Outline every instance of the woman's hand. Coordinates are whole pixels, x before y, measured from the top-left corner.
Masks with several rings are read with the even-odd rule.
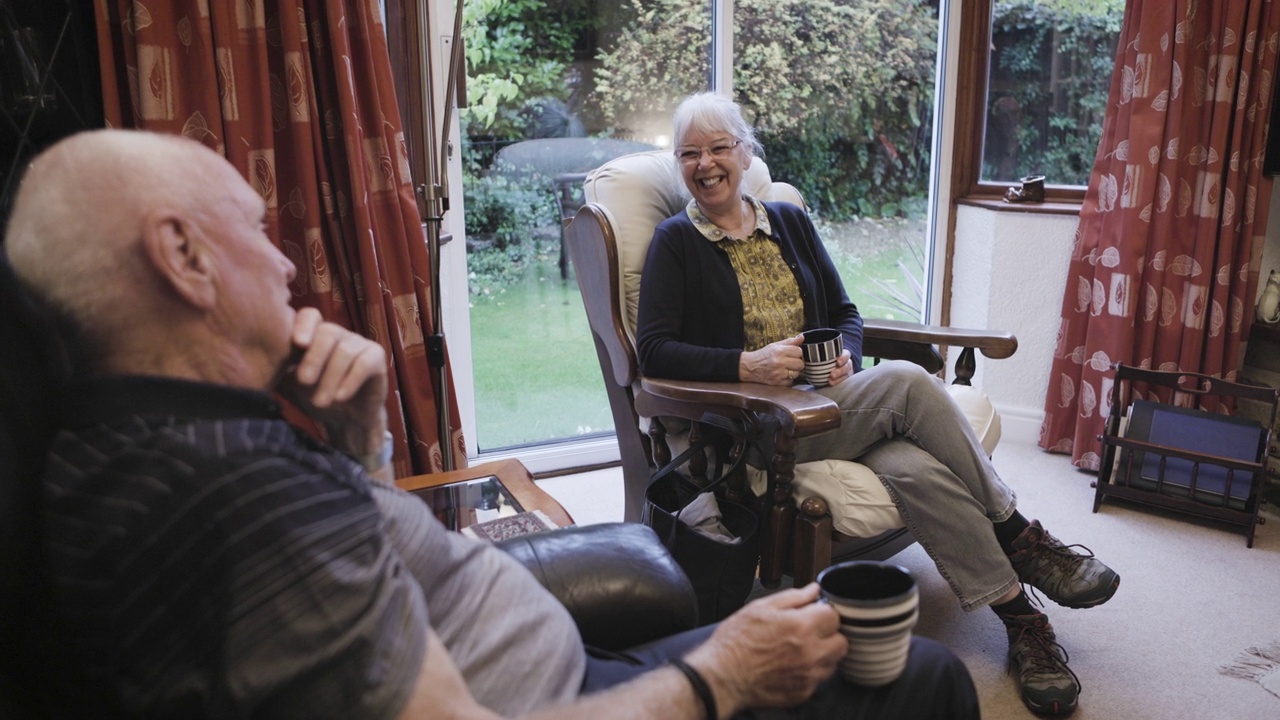
[[[852,375],[854,371],[854,366],[851,362],[851,355],[848,350],[844,350],[838,359],[829,377],[829,385],[836,385]]]
[[[780,386],[789,386],[803,373],[804,364],[800,345],[803,340],[803,334],[776,342],[754,351],[741,353],[739,364],[739,379],[744,382],[752,382]]]

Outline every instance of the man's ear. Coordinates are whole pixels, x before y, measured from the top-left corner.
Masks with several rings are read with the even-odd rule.
[[[158,212],[147,217],[142,228],[142,244],[148,259],[159,275],[178,295],[192,305],[202,309],[210,309],[216,305],[216,285],[214,281],[214,260],[206,243],[202,242],[194,227],[178,213]]]

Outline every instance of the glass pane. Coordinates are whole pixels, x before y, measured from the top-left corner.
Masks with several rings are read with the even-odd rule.
[[[925,309],[925,273],[928,242],[926,223],[938,32],[938,1],[916,0],[833,0],[814,2],[735,2],[735,92],[757,130],[772,177],[795,185],[805,198],[827,248],[840,271],[849,294],[864,316],[919,321]]]
[[[582,174],[614,156],[669,144],[670,111],[685,93],[706,88],[710,64],[710,2],[658,0],[603,3],[592,0],[479,0],[465,4],[468,108],[462,112],[464,188],[478,443],[481,452],[613,432],[613,426],[600,369],[573,273],[562,254],[561,217],[571,217],[580,203]]]
[[[1117,41],[1124,12],[1124,0],[1018,0],[993,4],[992,35],[983,159],[982,181],[1011,182],[1029,175],[1043,175],[1048,184],[1087,185],[1099,141],[1109,93]]]

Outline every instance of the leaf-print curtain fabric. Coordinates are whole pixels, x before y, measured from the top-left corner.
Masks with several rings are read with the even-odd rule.
[[[423,342],[432,332],[429,259],[415,201],[378,0],[103,0],[95,3],[107,124],[186,135],[224,154],[267,202],[268,233],[299,269],[292,287],[295,306],[316,306],[326,318],[381,342],[390,361],[389,423],[396,440],[396,476],[442,470],[437,424],[437,391]],[[466,465],[461,431],[453,431],[455,465]],[[460,427],[455,408],[450,427]]]
[[[1280,4],[1265,0],[1131,0],[1127,3],[1104,130],[1082,211],[1071,261],[1039,444],[1048,450],[1069,453],[1079,468],[1098,469],[1098,442],[1109,408],[1114,362],[1235,379],[1249,330],[1271,194],[1271,180],[1261,172],[1280,36]]]

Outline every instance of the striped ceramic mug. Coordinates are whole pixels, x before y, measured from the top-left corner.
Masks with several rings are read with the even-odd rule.
[[[877,687],[893,682],[903,673],[908,659],[912,631],[918,619],[918,588],[910,572],[901,566],[877,561],[850,561],[830,566],[817,576],[822,598],[840,614],[841,632],[849,642],[847,654],[839,663],[840,672],[845,679],[862,686]]]
[[[826,387],[829,383],[829,376],[843,350],[842,335],[838,330],[831,328],[819,328],[804,331],[801,347],[804,363],[804,375],[807,382],[816,387]]]

